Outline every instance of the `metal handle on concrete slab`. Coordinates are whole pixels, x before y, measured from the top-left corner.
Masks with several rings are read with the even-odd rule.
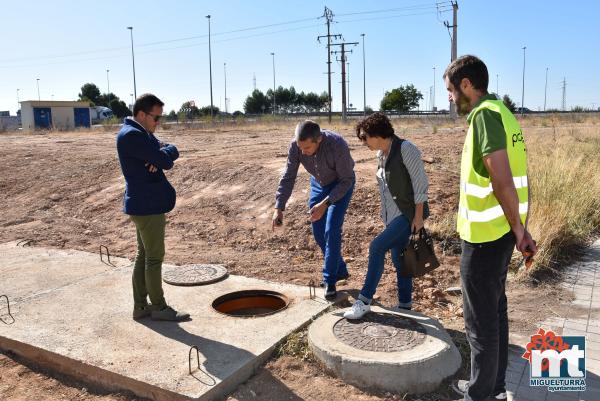
[[[114,267],[114,265],[110,260],[110,254],[108,249],[107,246],[103,245],[100,245],[99,250],[100,248],[100,261],[104,263]],[[103,258],[103,253],[102,251],[103,247],[106,251],[106,254],[108,262],[104,261]]]
[[[16,246],[20,246],[24,247],[30,245],[30,244],[35,241],[31,239],[22,239],[17,242]]]
[[[309,299],[313,299],[316,298],[316,288],[314,280],[311,279],[308,284],[309,288]]]
[[[197,380],[204,384],[209,386],[213,386],[216,384],[216,380],[213,378],[206,372],[201,368],[199,357],[199,351],[198,347],[194,345],[195,346],[191,346],[188,357],[188,360],[189,374]],[[192,372],[192,367],[191,369],[192,363],[191,361],[192,357],[192,352],[195,348],[196,352],[197,360],[197,370],[205,374],[210,380],[210,382],[206,383],[199,378],[195,376]]]
[[[7,295],[0,295],[0,299],[2,298],[6,298],[7,308],[8,313],[7,314],[12,320],[10,323],[4,320],[3,315],[0,315],[0,321],[7,325],[13,324],[15,321],[15,320],[11,313],[10,308],[10,304]]]
[[[192,354],[192,350],[196,349],[197,361],[198,369],[200,369],[199,352],[199,351],[196,345],[192,346],[191,347],[189,351],[189,356],[188,360],[189,364],[189,373],[191,376],[192,372],[191,363]]]

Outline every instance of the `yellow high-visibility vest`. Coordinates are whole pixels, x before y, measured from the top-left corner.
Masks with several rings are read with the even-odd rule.
[[[525,144],[520,125],[514,116],[506,107],[501,100],[485,100],[473,110],[471,122],[465,139],[462,156],[459,207],[457,219],[457,229],[461,239],[474,243],[479,243],[493,241],[505,235],[511,228],[497,199],[494,194],[490,178],[479,175],[473,166],[474,146],[473,124],[476,114],[484,108],[499,113],[505,130],[508,158],[513,179],[519,200],[519,211],[521,220],[524,225],[528,210],[527,162]]]

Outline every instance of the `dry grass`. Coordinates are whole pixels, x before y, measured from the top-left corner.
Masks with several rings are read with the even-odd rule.
[[[536,258],[536,267],[533,271],[543,269],[556,269],[578,248],[584,245],[600,232],[600,182],[599,178],[600,166],[600,133],[596,127],[592,126],[579,127],[572,125],[566,128],[553,127],[541,130],[527,137],[527,144],[529,160],[529,172],[531,191],[531,208],[529,229],[538,242],[539,252]]]

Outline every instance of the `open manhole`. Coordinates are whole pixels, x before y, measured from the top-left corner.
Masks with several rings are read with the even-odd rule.
[[[253,317],[264,316],[276,313],[284,309],[288,306],[289,302],[288,298],[284,295],[273,291],[263,290],[246,290],[226,294],[217,298],[213,301],[212,306],[216,311],[230,316],[243,317]]]

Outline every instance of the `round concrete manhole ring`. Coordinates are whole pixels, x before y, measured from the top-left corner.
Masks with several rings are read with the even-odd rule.
[[[353,320],[341,319],[333,326],[333,331],[336,338],[346,344],[361,350],[379,352],[397,352],[411,349],[425,342],[426,338],[426,332],[424,327],[412,319],[396,315],[385,313],[370,313],[359,320]]]
[[[343,318],[343,310],[337,310],[324,314],[311,324],[308,331],[308,342],[313,354],[327,367],[346,382],[362,388],[375,388],[389,392],[417,394],[433,391],[446,379],[454,375],[461,365],[461,356],[449,335],[438,321],[413,311],[396,312],[373,305],[370,313],[358,320],[352,321]]]
[[[278,312],[286,308],[289,304],[289,299],[284,295],[277,292],[266,290],[247,290],[243,291],[239,291],[226,294],[219,297],[213,301],[212,306],[217,312],[231,316],[238,317],[257,317],[270,315]]]
[[[165,266],[163,273],[163,281],[169,284],[179,286],[193,286],[210,284],[224,279],[228,274],[227,270],[224,266],[215,264],[189,264],[191,265],[175,266]]]

